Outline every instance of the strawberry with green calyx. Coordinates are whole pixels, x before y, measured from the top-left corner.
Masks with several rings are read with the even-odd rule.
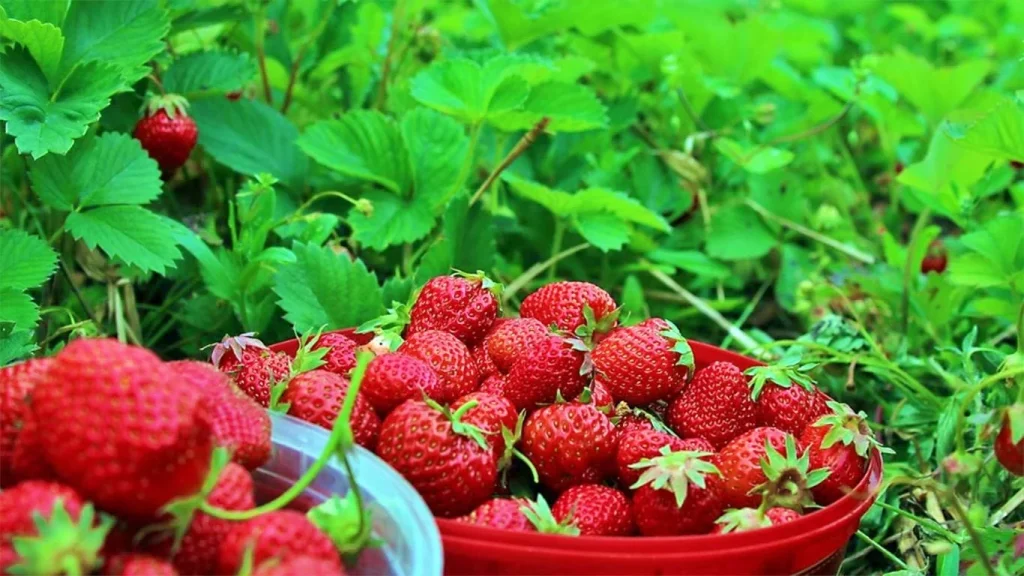
[[[641,408],[631,407],[624,402],[620,402],[615,408],[614,412],[611,416],[611,421],[615,426],[616,437],[620,439],[633,432],[640,431],[654,430],[676,437],[676,433],[654,414]]]
[[[378,445],[378,456],[405,477],[424,499],[434,514],[441,517],[455,517],[467,513],[491,496],[495,489],[498,477],[497,458],[482,429],[466,421],[465,415],[479,404],[477,400],[470,400],[453,411],[430,399],[407,401],[390,413],[384,421]]]
[[[573,398],[580,394],[587,383],[592,369],[589,359],[588,349],[582,341],[574,338],[568,339],[558,335],[551,334],[533,346],[516,360],[505,379],[504,394],[519,410],[531,410],[540,405],[554,402],[558,395],[567,398]]]
[[[575,329],[573,333],[589,345],[593,345],[614,329],[617,325],[621,310],[621,308],[617,308],[603,315],[600,319],[596,318],[594,311],[589,304],[584,304],[583,309],[584,323]]]
[[[100,566],[100,552],[107,535],[114,523],[113,518],[103,514],[97,516],[91,503],[84,505],[76,518],[69,514],[61,500],[56,500],[47,518],[37,512],[33,513],[36,534],[16,536],[10,541],[19,560],[7,569],[7,574],[41,576],[67,574],[86,574]]]
[[[651,325],[638,325],[614,330],[596,346],[592,354],[597,381],[604,385],[615,399],[633,405],[644,405],[673,397],[685,387],[688,375],[692,373],[694,365],[693,353],[688,343],[675,326],[666,321],[667,328],[662,330]]]
[[[530,502],[523,498],[493,498],[486,501],[469,513],[454,520],[458,522],[507,530],[530,532],[536,531],[534,523],[529,520],[523,510],[529,510]]]
[[[825,416],[806,428],[800,438],[801,444],[808,449],[810,467],[827,469],[830,473],[827,479],[813,488],[814,496],[818,504],[826,505],[839,499],[855,487],[864,475],[872,450],[877,449],[882,452],[893,453],[890,449],[881,446],[867,426],[867,417],[863,412],[855,413],[848,405],[836,402],[828,402],[833,414]]]
[[[393,301],[391,306],[384,315],[368,320],[356,328],[356,334],[374,333],[375,337],[371,343],[374,347],[370,351],[378,355],[382,353],[396,351],[403,341],[401,334],[410,321],[411,303],[405,303]],[[415,302],[415,294],[411,300]]]
[[[757,424],[755,403],[750,397],[745,376],[739,368],[730,362],[717,361],[698,371],[686,389],[670,403],[666,416],[668,424],[682,437],[697,437],[704,438],[717,448],[721,448],[738,435],[754,428]]]
[[[136,124],[133,135],[147,152],[158,164],[165,177],[169,177],[186,162],[197,141],[198,130],[194,121],[187,113],[188,101],[183,97],[175,93],[149,97],[144,107],[144,115]]]
[[[1011,473],[1018,476],[1024,476],[1024,404],[1017,403],[1006,409],[1001,420],[1001,428],[994,443],[994,451],[997,459],[1004,468]]]
[[[594,284],[583,282],[564,281],[547,284],[529,295],[523,300],[520,310],[520,317],[537,319],[546,326],[555,326],[558,330],[574,335],[577,329],[588,322],[584,314],[585,307],[590,307],[597,325],[605,316],[615,312],[617,305],[613,298],[605,291]]]
[[[611,487],[594,484],[584,484],[571,487],[560,494],[551,509],[552,515],[561,523],[576,527],[581,535],[592,536],[630,536],[635,529],[630,501],[624,493]]]
[[[234,522],[218,550],[218,574],[237,574],[246,557],[251,553],[253,565],[258,566],[274,557],[282,562],[298,556],[309,556],[331,562],[340,569],[341,565],[338,551],[329,537],[309,520],[303,513],[293,510],[275,510],[252,518],[244,522]]]
[[[591,403],[598,407],[598,409],[607,414],[611,415],[614,411],[614,399],[603,385],[595,381],[591,381],[575,399],[576,403]]]
[[[765,445],[765,457],[761,462],[761,468],[766,478],[765,482],[755,487],[753,493],[762,494],[765,499],[780,507],[787,508],[800,512],[806,507],[815,505],[815,500],[811,490],[826,480],[833,472],[827,468],[819,468],[811,469],[810,450],[805,449],[799,456],[795,438],[788,434],[785,441],[785,455],[781,454],[770,442]]]
[[[709,452],[687,451],[672,451],[668,445],[661,449],[659,456],[642,460],[631,467],[642,471],[639,480],[630,487],[635,490],[633,498],[633,511],[639,531],[646,536],[664,536],[706,533],[712,528],[716,519],[721,515],[724,505],[720,488],[720,471],[709,459],[713,454]]]
[[[759,508],[728,509],[717,521],[713,533],[722,534],[760,529],[792,521],[799,518],[802,514],[787,508],[773,507],[766,510]]]
[[[616,452],[616,462],[617,474],[620,484],[624,486],[633,486],[640,478],[642,470],[635,468],[634,465],[659,456],[666,447],[673,452],[680,451],[714,452],[714,447],[704,439],[696,438],[683,440],[675,436],[654,430],[637,430],[622,436],[619,442]]]
[[[282,378],[275,374],[271,376],[270,385],[270,396],[268,408],[274,412],[289,413],[290,405],[284,397],[292,380],[301,375],[321,368],[326,365],[325,357],[330,352],[329,348],[318,347],[322,329],[315,332],[310,331],[300,336],[297,335],[298,345],[295,357],[291,361],[288,374]],[[322,426],[329,428],[333,417]]]
[[[558,534],[570,536],[577,536],[581,534],[580,529],[572,523],[572,510],[560,519],[556,518],[552,509],[542,495],[538,495],[535,502],[528,501],[521,505],[520,509],[522,513],[533,526],[536,531],[545,534]]]
[[[349,491],[344,497],[334,496],[312,508],[306,514],[310,521],[331,539],[344,560],[353,560],[365,548],[379,546],[384,542],[372,534],[372,510],[363,505],[361,494],[356,491]]]
[[[745,371],[744,375],[749,376],[750,397],[756,404],[756,416],[758,425],[774,427],[790,433],[799,436],[808,425],[830,412],[827,405],[828,399],[816,386],[807,373],[817,366],[813,364],[801,364],[798,358],[784,358],[774,365],[753,367]]]
[[[769,427],[759,427],[738,436],[721,449],[715,457],[714,462],[722,474],[722,491],[726,506],[733,508],[756,507],[761,501],[758,495],[752,493],[756,487],[766,482],[767,478],[761,465],[762,460],[766,459],[766,446],[770,444],[776,450],[785,450],[788,434],[780,430]]]
[[[500,312],[499,298],[503,286],[492,281],[482,272],[472,274],[456,271],[454,275],[431,278],[420,290],[409,312],[409,322],[405,333],[407,338],[425,331],[438,330],[452,334],[468,346],[472,346],[484,338]]]

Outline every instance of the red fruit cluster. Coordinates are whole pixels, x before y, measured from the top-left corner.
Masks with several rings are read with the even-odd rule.
[[[410,481],[437,516],[503,529],[561,534],[658,536],[747,530],[793,520],[812,504],[828,504],[858,485],[875,442],[863,439],[868,433],[862,418],[830,400],[811,383],[804,367],[785,363],[746,372],[728,361],[701,365],[675,324],[656,317],[627,327],[617,326],[617,304],[602,288],[582,282],[556,282],[525,297],[518,318],[498,318],[495,294],[480,277],[453,276],[430,280],[412,305],[406,339],[396,353],[386,353],[371,362],[362,391],[383,419],[377,453]],[[542,493],[556,496],[550,509],[542,497],[535,500],[507,497],[509,473],[533,479]]]

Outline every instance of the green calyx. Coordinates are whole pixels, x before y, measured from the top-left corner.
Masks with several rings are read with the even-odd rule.
[[[531,523],[539,533],[546,534],[559,534],[571,536],[579,536],[580,532],[579,528],[572,524],[572,514],[565,518],[561,522],[555,519],[548,504],[542,495],[538,495],[536,502],[532,502],[528,501],[519,508],[523,514]]]
[[[432,408],[440,412],[451,424],[453,433],[472,439],[477,444],[484,450],[490,450],[491,448],[486,436],[485,432],[476,426],[462,421],[463,416],[478,405],[478,400],[472,400],[462,405],[453,413],[449,407],[442,405],[429,398],[424,398],[425,403]]]
[[[807,373],[818,366],[814,363],[801,363],[799,358],[785,357],[772,366],[758,366],[747,369],[744,374],[751,377],[748,384],[751,388],[752,399],[756,401],[768,383],[784,388],[788,388],[796,384],[811,392],[816,388],[814,382]]]
[[[502,474],[502,484],[507,486],[507,474],[512,464],[513,458],[518,459],[526,465],[531,474],[533,482],[538,485],[540,481],[538,473],[535,467],[528,457],[516,448],[515,445],[521,437],[526,415],[525,409],[519,413],[515,429],[511,431],[507,426],[502,426],[501,433],[505,448],[504,453],[499,457],[498,468]]]
[[[359,552],[368,547],[377,547],[383,542],[372,534],[372,510],[363,507],[354,490],[350,490],[343,498],[336,495],[309,510],[306,515],[308,519],[332,540],[342,557],[351,561]]]
[[[470,281],[479,283],[483,289],[492,293],[497,298],[499,299],[504,289],[503,285],[489,278],[485,272],[479,270],[475,273],[470,273],[453,268],[453,275]]]
[[[626,402],[620,402],[615,408],[614,415],[610,418],[613,424],[617,426],[624,416],[631,414],[642,417],[649,421],[656,431],[661,432],[678,438],[678,434],[668,426],[655,415],[641,408],[631,407]]]
[[[15,536],[12,540],[14,550],[18,557],[17,563],[7,568],[7,573],[14,575],[30,575],[34,576],[67,575],[74,576],[88,574],[100,565],[100,551],[107,536],[114,524],[114,519],[104,514],[99,514],[99,523],[92,504],[85,505],[76,521],[69,515],[62,500],[58,499],[54,503],[49,519],[36,512],[32,513],[37,532],[35,536]]]
[[[719,517],[716,522],[721,528],[721,533],[730,533],[768,527],[772,525],[771,521],[765,514],[763,508],[751,508],[734,509],[728,510]]]
[[[672,342],[671,350],[679,355],[676,365],[686,366],[688,370],[688,378],[693,376],[695,368],[695,361],[693,351],[685,337],[681,333],[678,327],[672,322],[665,320],[669,327],[662,331],[660,334]]]
[[[325,327],[321,325],[319,329],[309,331],[297,337],[299,344],[296,354],[292,362],[288,377],[277,382],[271,375],[269,410],[281,413],[288,413],[291,404],[280,401],[294,378],[304,373],[318,369],[326,364],[325,357],[330,351],[329,347],[315,348],[319,341]]]
[[[821,442],[821,448],[826,449],[837,444],[852,445],[859,456],[867,458],[873,447],[884,453],[894,454],[892,450],[882,445],[873,435],[867,425],[867,415],[863,412],[854,412],[848,405],[830,400],[827,404],[833,411],[833,413],[822,417],[812,425],[816,427],[831,427]]]
[[[798,455],[795,437],[787,435],[785,445],[785,455],[779,453],[770,442],[766,442],[766,457],[761,460],[760,465],[768,481],[751,490],[750,494],[759,494],[773,506],[789,508],[799,512],[815,503],[810,489],[824,481],[832,473],[826,467],[810,471],[809,449]]]
[[[404,303],[393,301],[386,314],[365,322],[357,327],[356,333],[374,333],[379,337],[384,335],[389,347],[394,352],[402,342],[401,334],[404,329],[411,321],[411,309],[417,295],[415,293],[411,298],[409,303]]]
[[[629,466],[633,469],[644,470],[639,479],[629,488],[634,489],[647,485],[656,490],[669,490],[674,494],[677,506],[681,508],[684,504],[691,484],[702,489],[706,488],[706,475],[711,474],[722,475],[715,465],[705,459],[713,453],[697,451],[673,451],[666,445],[660,449],[661,456],[651,458],[646,458]]]
[[[614,310],[605,315],[600,319],[596,319],[595,314],[589,304],[584,304],[583,308],[584,324],[576,328],[575,333],[579,338],[589,346],[593,344],[593,339],[596,334],[606,333],[616,326],[619,317],[621,312],[621,307]]]
[[[184,97],[177,94],[165,94],[151,96],[144,105],[144,110],[147,116],[151,116],[162,109],[169,118],[174,118],[178,115],[187,116],[188,101]]]

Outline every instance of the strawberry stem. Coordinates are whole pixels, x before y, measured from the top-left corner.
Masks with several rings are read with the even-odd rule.
[[[335,455],[340,456],[349,476],[350,489],[358,490],[354,477],[345,457],[346,452],[354,443],[350,420],[356,397],[368,364],[372,358],[371,354],[362,351],[357,357],[357,364],[353,372],[343,406],[335,420],[328,440],[322,452],[314,462],[293,485],[273,500],[251,510],[239,511],[226,510],[203,502],[200,509],[210,516],[221,519],[242,521],[251,519],[266,513],[282,509],[303,493]]]

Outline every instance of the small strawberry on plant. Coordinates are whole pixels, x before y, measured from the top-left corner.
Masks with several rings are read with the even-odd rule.
[[[666,321],[668,328],[657,328],[655,324],[639,325],[618,329],[612,332],[595,347],[592,356],[597,381],[604,385],[616,400],[623,401],[635,406],[648,404],[661,400],[667,400],[682,390],[686,384],[687,376],[692,373],[694,366],[693,352],[686,340],[674,325]]]
[[[994,443],[994,451],[997,459],[1006,470],[1018,476],[1024,476],[1024,404],[1018,403],[1008,408],[1003,415],[1001,428]]]
[[[175,93],[151,97],[145,107],[145,114],[136,124],[133,135],[152,158],[156,160],[166,179],[185,163],[197,141],[198,131],[195,122],[187,113],[188,101]]]
[[[813,488],[814,496],[818,504],[826,505],[837,500],[852,490],[862,478],[874,448],[886,453],[894,453],[890,449],[882,447],[866,424],[867,418],[863,412],[855,413],[848,405],[830,401],[828,405],[832,412],[806,428],[799,440],[808,451],[810,466],[830,471],[828,478]]]
[[[750,396],[756,404],[757,422],[758,426],[770,426],[798,436],[810,424],[831,411],[827,406],[828,398],[815,385],[813,381],[807,373],[815,368],[816,364],[804,363],[794,357],[787,357],[770,366],[759,366],[748,369],[743,373],[750,377]]]
[[[646,536],[665,536],[706,533],[712,528],[716,519],[721,515],[724,505],[721,489],[721,471],[709,460],[713,453],[694,451],[674,451],[668,446],[661,448],[659,456],[642,460],[631,467],[641,471],[640,478],[630,487],[634,489],[633,502],[633,511],[639,531]]]
[[[580,535],[593,536],[627,536],[632,534],[635,529],[630,500],[620,491],[610,487],[596,484],[584,484],[571,487],[561,493],[551,508],[552,515],[560,523],[573,526],[578,529]]]
[[[757,425],[755,405],[749,394],[746,379],[741,370],[732,363],[720,361],[711,364],[697,371],[692,381],[686,389],[670,403],[667,415],[667,422],[677,434],[684,438],[699,437],[708,441],[717,448],[721,448],[738,435],[752,429]]]
[[[455,275],[434,277],[422,287],[409,313],[409,323],[405,333],[407,338],[426,331],[439,330],[452,334],[468,346],[476,345],[488,333],[500,310],[500,304],[497,297],[501,292],[502,286],[492,281],[482,272],[471,274],[457,271]]]
[[[944,244],[941,239],[935,239],[929,245],[926,253],[921,263],[920,268],[922,274],[927,274],[933,272],[937,274],[942,274],[948,266],[948,258],[947,251]]]

